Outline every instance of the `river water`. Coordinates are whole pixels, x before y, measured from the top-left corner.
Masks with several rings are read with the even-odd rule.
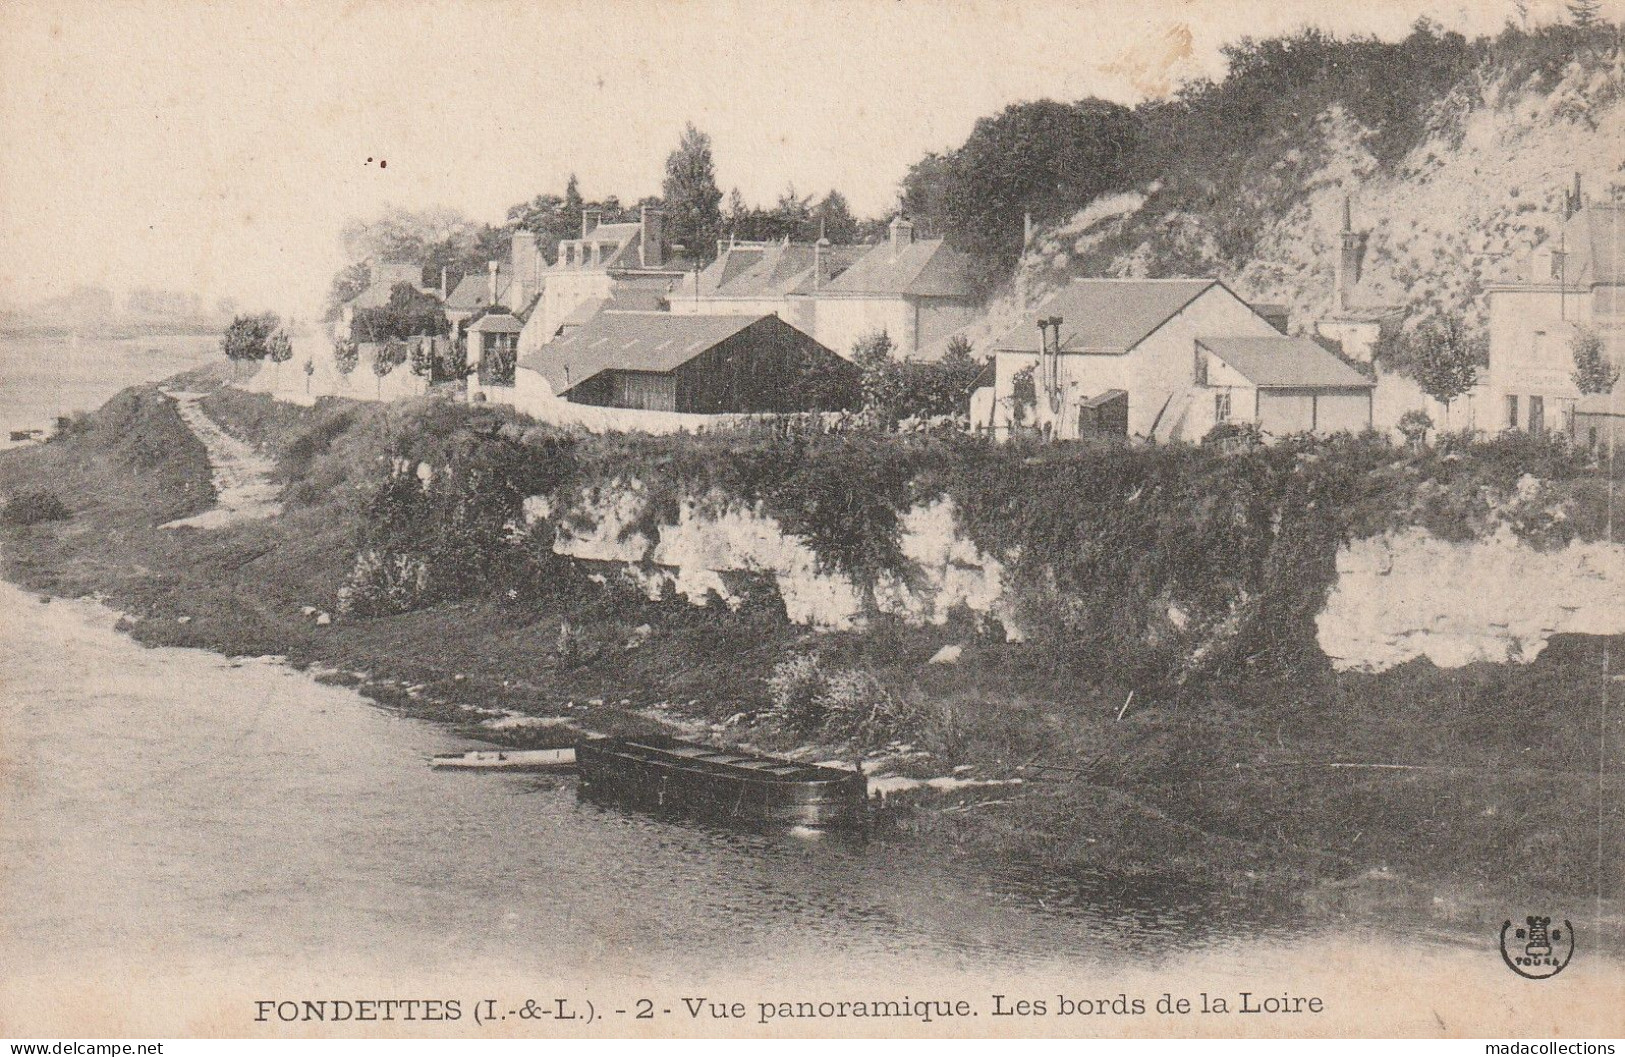
[[[62,336],[0,336],[0,449],[8,445],[11,430],[49,429],[57,416],[93,410],[123,388],[157,380],[222,357],[217,336],[165,336],[123,339],[89,338],[79,339]]]

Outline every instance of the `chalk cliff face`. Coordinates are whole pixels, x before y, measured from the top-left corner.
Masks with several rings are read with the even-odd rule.
[[[578,527],[561,529],[554,551],[581,559],[628,563],[652,597],[667,584],[698,604],[712,592],[726,602],[737,602],[728,573],[749,573],[773,578],[792,621],[821,629],[848,630],[861,625],[864,606],[861,592],[847,575],[820,567],[815,553],[802,541],[785,533],[775,519],[735,503],[685,501],[676,524],[663,526],[653,542],[639,531],[623,536],[641,508],[641,488],[634,483],[582,505],[565,521]],[[956,532],[952,504],[941,500],[913,508],[903,520],[900,544],[919,574],[908,584],[886,576],[876,587],[877,608],[915,622],[943,623],[956,606],[1003,619],[1002,567]]]
[[[1418,528],[1358,541],[1338,554],[1338,577],[1318,622],[1318,642],[1338,669],[1379,671],[1422,656],[1442,667],[1459,667],[1475,661],[1527,662],[1537,657],[1555,633],[1625,634],[1625,545],[1575,542],[1561,550],[1541,553],[1518,540],[1508,528],[1489,538],[1462,545],[1440,540]]]
[[[1559,551],[1541,552],[1518,540],[1509,529],[1471,544],[1452,543],[1414,529],[1355,542],[1338,553],[1338,576],[1316,625],[1320,646],[1339,670],[1381,671],[1421,656],[1444,668],[1476,662],[1529,662],[1559,633],[1625,634],[1625,545],[1576,542]],[[560,554],[588,560],[624,563],[652,597],[668,586],[698,604],[715,597],[737,605],[737,574],[765,575],[777,584],[791,621],[822,630],[851,630],[863,626],[864,598],[849,576],[820,567],[814,552],[761,512],[720,502],[685,502],[676,525],[663,526],[654,541],[639,532],[622,535],[641,509],[640,487],[633,483],[583,500],[553,548]],[[901,546],[918,571],[909,583],[884,577],[875,592],[878,609],[916,623],[944,623],[955,606],[999,620],[1012,638],[1022,637],[1004,589],[1005,568],[956,531],[952,502],[940,500],[913,508],[904,519]]]

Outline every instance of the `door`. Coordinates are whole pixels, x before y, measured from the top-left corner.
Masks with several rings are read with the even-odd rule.
[[[1536,435],[1543,434],[1545,430],[1544,402],[1542,396],[1536,396],[1532,395],[1529,399],[1529,432]]]

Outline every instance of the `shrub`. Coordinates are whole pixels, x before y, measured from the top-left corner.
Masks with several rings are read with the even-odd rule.
[[[842,738],[854,744],[870,746],[902,738],[914,738],[921,732],[922,710],[895,694],[872,673],[856,668],[826,668],[816,655],[799,655],[778,663],[766,680],[774,717],[798,734],[822,734]]]
[[[430,581],[428,564],[420,557],[400,553],[382,554],[376,551],[367,551],[358,555],[347,583],[338,593],[338,608],[341,613],[363,616],[385,616],[408,612],[420,606],[428,592]]]
[[[353,341],[337,341],[334,346],[333,353],[335,368],[341,375],[347,376],[355,370],[359,363],[359,345]]]
[[[70,519],[72,513],[63,502],[53,493],[42,491],[30,491],[18,495],[9,500],[0,514],[0,521],[10,525],[25,526]]]
[[[796,733],[809,733],[821,729],[828,716],[823,696],[828,676],[816,655],[804,655],[790,658],[776,665],[766,682],[774,716]]]

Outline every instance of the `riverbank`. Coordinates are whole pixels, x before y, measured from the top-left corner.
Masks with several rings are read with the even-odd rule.
[[[216,502],[207,453],[166,396],[148,388],[125,393],[58,441],[0,458],[0,492],[53,491],[69,505],[70,519],[4,529],[6,576],[40,593],[100,596],[127,614],[123,628],[146,644],[197,646],[234,656],[274,655],[359,688],[378,701],[497,743],[540,748],[569,742],[576,727],[605,731],[667,730],[820,759],[866,759],[872,771],[963,779],[894,795],[885,839],[919,843],[949,857],[1013,864],[1051,882],[1096,872],[1145,886],[1200,885],[1265,902],[1284,898],[1315,915],[1406,918],[1476,933],[1530,900],[1594,918],[1617,922],[1620,803],[1617,755],[1601,761],[1603,638],[1559,635],[1534,663],[1441,670],[1422,660],[1377,675],[1318,671],[1146,690],[1101,657],[1057,658],[1052,645],[1001,641],[968,617],[925,628],[877,619],[861,632],[809,632],[766,604],[702,608],[586,586],[591,568],[538,555],[524,569],[475,568],[476,586],[398,613],[365,617],[338,606],[403,445],[438,446],[437,464],[497,444],[508,418],[497,409],[329,404],[301,410],[222,390],[199,405],[223,429],[273,460],[283,511],[211,530],[159,527],[209,510]],[[840,736],[801,724],[776,705],[769,682],[789,659],[810,656],[833,673],[864,673],[899,703],[891,738]],[[960,647],[955,664],[928,663],[945,646]]]

